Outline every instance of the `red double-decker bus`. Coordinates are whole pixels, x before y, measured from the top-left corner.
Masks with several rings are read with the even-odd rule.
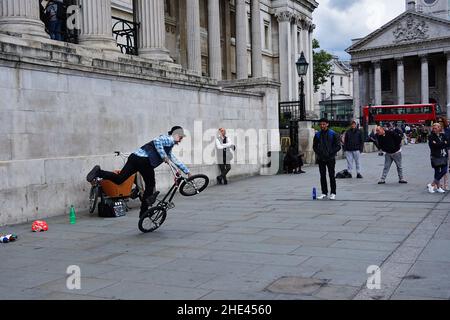
[[[393,105],[371,106],[367,106],[363,107],[363,121],[367,124],[374,123],[383,123],[390,122],[414,124],[420,124],[429,125],[434,122],[435,122],[437,117],[440,113],[439,107],[435,104],[408,104],[406,105]]]

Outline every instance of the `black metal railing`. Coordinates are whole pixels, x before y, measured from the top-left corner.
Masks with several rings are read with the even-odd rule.
[[[302,121],[306,120],[306,111],[302,107],[300,101],[291,101],[287,102],[279,102],[279,112],[280,128],[287,128],[292,121]]]
[[[117,45],[120,49],[122,53],[132,55],[138,55],[138,34],[139,24],[135,22],[127,20],[117,17],[113,17],[113,34],[116,41]]]

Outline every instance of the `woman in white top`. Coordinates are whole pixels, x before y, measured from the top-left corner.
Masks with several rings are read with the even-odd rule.
[[[231,169],[230,163],[233,157],[230,149],[236,150],[235,144],[231,143],[226,135],[226,128],[220,128],[218,136],[216,139],[216,143],[218,163],[221,174],[217,178],[218,184],[228,184],[226,176]]]

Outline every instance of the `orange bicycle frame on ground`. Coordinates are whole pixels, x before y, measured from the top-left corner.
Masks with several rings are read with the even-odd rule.
[[[118,185],[108,180],[103,180],[100,182],[102,190],[106,195],[107,196],[113,198],[125,198],[130,196],[131,195],[133,183],[134,183],[136,174],[134,174],[128,178],[125,182],[120,185]],[[120,170],[116,170],[115,173],[120,173]]]

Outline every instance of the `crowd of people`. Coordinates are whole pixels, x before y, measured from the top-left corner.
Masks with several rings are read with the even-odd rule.
[[[430,129],[423,125],[412,125],[404,124],[399,126],[391,123],[375,127],[369,136],[369,141],[373,142],[379,151],[379,155],[385,157],[383,171],[377,184],[386,184],[386,179],[391,167],[394,162],[397,170],[399,184],[407,184],[404,174],[402,159],[402,147],[410,143],[429,143],[431,167],[435,170],[433,181],[427,185],[428,193],[443,193],[450,191],[448,182],[450,138],[450,127],[446,117],[439,117]],[[329,128],[329,121],[322,118],[319,122],[320,129],[314,136],[313,148],[316,156],[316,162],[319,167],[321,187],[322,192],[317,198],[335,200],[337,192],[336,179],[340,175],[335,173],[336,156],[341,149],[344,151],[347,162],[346,178],[351,178],[354,164],[356,169],[356,178],[363,179],[360,156],[364,149],[365,139],[362,131],[355,120],[351,122],[351,127],[340,134]],[[299,173],[303,164],[301,157],[296,148],[290,147],[284,159],[284,168],[286,173]],[[328,192],[327,171],[330,183],[330,193]]]

